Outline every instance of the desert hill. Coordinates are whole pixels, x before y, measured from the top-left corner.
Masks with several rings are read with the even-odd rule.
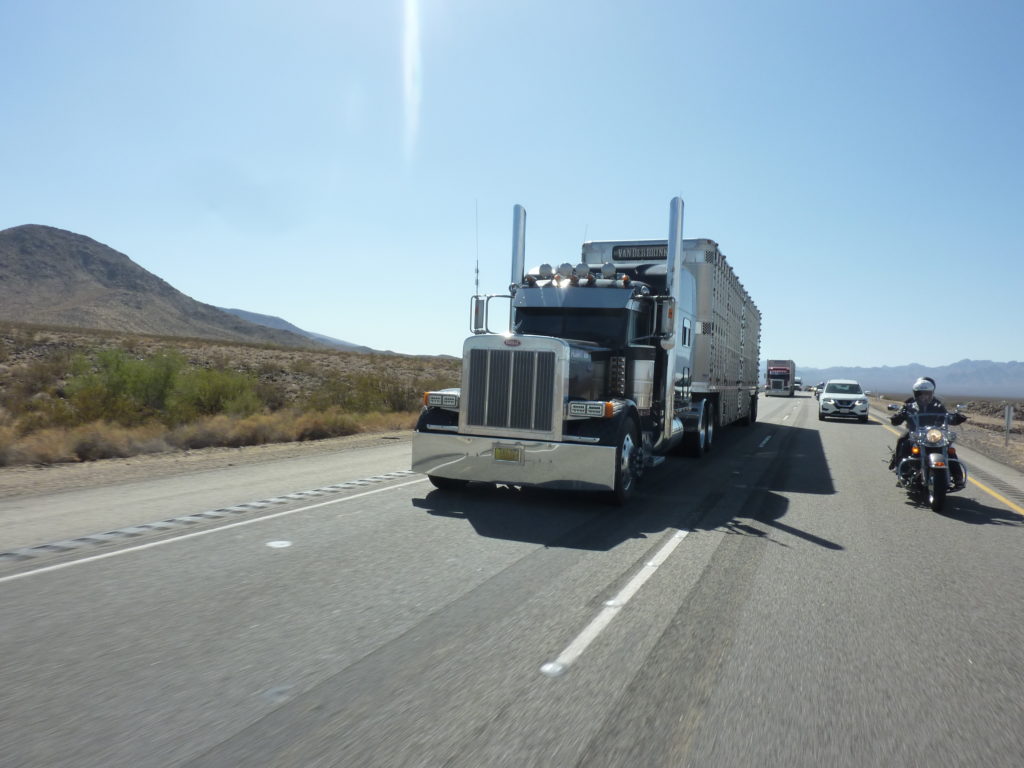
[[[132,261],[128,256],[85,236],[49,226],[25,225],[0,231],[0,321],[116,331],[124,333],[200,338],[299,347],[322,347],[321,343],[301,334],[257,324],[190,298]]]

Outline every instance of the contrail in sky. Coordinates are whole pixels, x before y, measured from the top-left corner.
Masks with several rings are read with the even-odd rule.
[[[422,85],[419,16],[419,0],[404,0],[404,18],[405,22],[404,33],[403,57],[405,120],[405,153],[407,159],[411,159],[414,153],[419,127],[419,117],[422,98]]]

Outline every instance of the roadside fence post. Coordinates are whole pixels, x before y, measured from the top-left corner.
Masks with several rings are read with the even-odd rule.
[[[1005,406],[1005,435],[1004,446],[1008,448],[1010,432],[1014,413],[1014,406],[1009,404]]]

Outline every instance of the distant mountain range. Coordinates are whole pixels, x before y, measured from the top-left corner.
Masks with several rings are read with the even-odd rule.
[[[278,317],[251,312],[245,310],[230,308],[218,308],[225,312],[237,316],[249,322],[268,327],[291,332],[306,337],[323,344],[345,350],[366,353],[372,353],[378,351],[368,347],[354,344],[324,335],[306,331]]]
[[[936,380],[938,396],[947,400],[953,396],[1024,398],[1024,362],[996,362],[965,359],[945,366],[931,367],[918,364],[890,367],[834,367],[821,369],[797,366],[797,373],[805,385],[813,385],[831,378],[848,378],[858,380],[865,389],[880,393],[909,395],[913,382],[920,377],[929,376]]]

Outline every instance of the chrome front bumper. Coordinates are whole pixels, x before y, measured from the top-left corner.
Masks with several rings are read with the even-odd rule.
[[[439,477],[500,484],[537,486],[555,489],[606,491],[615,489],[616,448],[612,446],[589,445],[447,434],[415,432],[412,439],[412,470]]]

